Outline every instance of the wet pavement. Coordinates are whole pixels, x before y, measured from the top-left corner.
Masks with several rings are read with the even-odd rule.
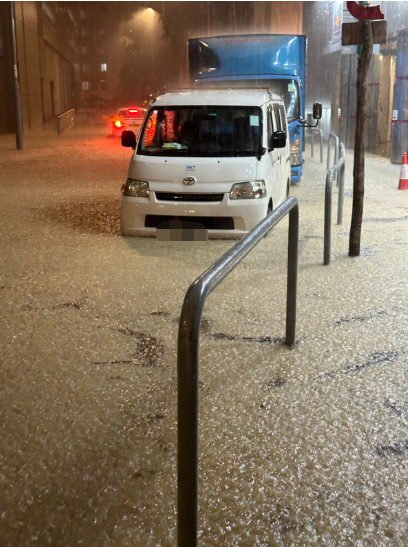
[[[119,237],[120,185],[125,181],[130,154],[100,128],[75,129],[56,139],[44,132],[26,138],[26,150],[16,153],[12,137],[0,139],[0,267],[1,344],[0,420],[0,545],[9,547],[44,546],[175,546],[176,519],[176,340],[182,301],[189,284],[235,242],[214,240],[195,248],[168,244],[152,239]],[[200,455],[199,512],[200,546],[406,546],[408,487],[408,349],[407,336],[408,192],[398,191],[399,168],[382,158],[368,155],[361,257],[347,257],[352,198],[352,153],[347,151],[343,226],[336,226],[337,189],[333,191],[332,263],[323,267],[324,166],[307,154],[303,182],[290,190],[300,203],[297,346],[290,350],[282,344],[285,326],[287,220],[282,221],[211,295],[205,307],[200,350]]]

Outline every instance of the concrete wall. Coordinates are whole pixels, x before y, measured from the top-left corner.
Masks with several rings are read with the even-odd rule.
[[[20,1],[15,3],[15,14],[18,70],[20,89],[23,130],[41,128],[45,122],[55,119],[55,116],[75,106],[75,73],[74,69],[75,47],[75,24],[65,2],[57,2],[51,7],[42,2]],[[10,2],[0,2],[0,22],[3,45],[3,55],[0,47],[0,133],[11,133],[15,132],[14,88],[13,83]],[[53,87],[53,101],[51,96]]]
[[[303,2],[295,1],[293,2],[254,2],[253,31],[255,33],[290,34],[303,34]]]
[[[27,2],[15,2],[16,27],[17,47],[18,62],[20,85],[23,128],[24,130],[37,128],[42,126],[41,82],[41,76],[37,11],[36,2],[25,1]]]
[[[43,121],[47,122],[51,120],[56,116],[74,107],[75,103],[74,97],[75,93],[74,68],[72,64],[54,49],[47,42],[43,41],[41,45],[42,56],[41,54],[42,64],[41,78],[43,113]]]
[[[303,24],[304,33],[307,38],[307,65],[306,88],[306,114],[311,112],[314,102],[322,103],[323,109],[323,116],[320,124],[326,139],[330,131],[337,132],[341,66],[341,32],[336,32],[335,20],[339,10],[343,15],[343,2],[336,1],[328,2],[313,1],[304,3]]]
[[[0,51],[0,134],[14,133],[15,123],[14,94],[13,79],[12,46],[10,7],[10,2],[0,2],[0,38],[1,42]]]

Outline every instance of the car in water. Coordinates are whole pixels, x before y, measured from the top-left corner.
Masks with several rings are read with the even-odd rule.
[[[118,113],[110,118],[111,131],[111,135],[115,137],[120,137],[124,130],[131,130],[137,134],[139,132],[144,120],[145,114],[146,116],[147,109],[142,107],[123,107],[118,110]]]
[[[121,216],[122,235],[131,236],[157,235],[156,230],[172,221],[197,223],[207,230],[208,237],[239,238],[253,228],[270,212],[288,198],[290,185],[290,147],[285,107],[281,97],[264,89],[222,89],[202,90],[194,89],[177,93],[166,93],[153,100],[138,138],[132,131],[127,130],[122,133],[122,144],[136,150],[131,158],[127,180],[122,189]]]

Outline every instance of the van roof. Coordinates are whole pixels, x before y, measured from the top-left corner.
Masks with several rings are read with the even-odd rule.
[[[177,92],[166,93],[159,96],[156,100],[151,102],[152,106],[201,105],[256,106],[260,106],[272,99],[283,103],[281,97],[275,93],[271,93],[266,89],[246,88],[248,89],[234,89],[230,88],[222,89],[217,88],[205,89],[198,89],[200,90],[192,89],[181,90]]]

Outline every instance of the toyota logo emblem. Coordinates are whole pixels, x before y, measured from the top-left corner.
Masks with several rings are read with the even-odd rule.
[[[194,177],[187,177],[183,179],[183,183],[186,185],[192,185],[196,182],[196,178]]]

